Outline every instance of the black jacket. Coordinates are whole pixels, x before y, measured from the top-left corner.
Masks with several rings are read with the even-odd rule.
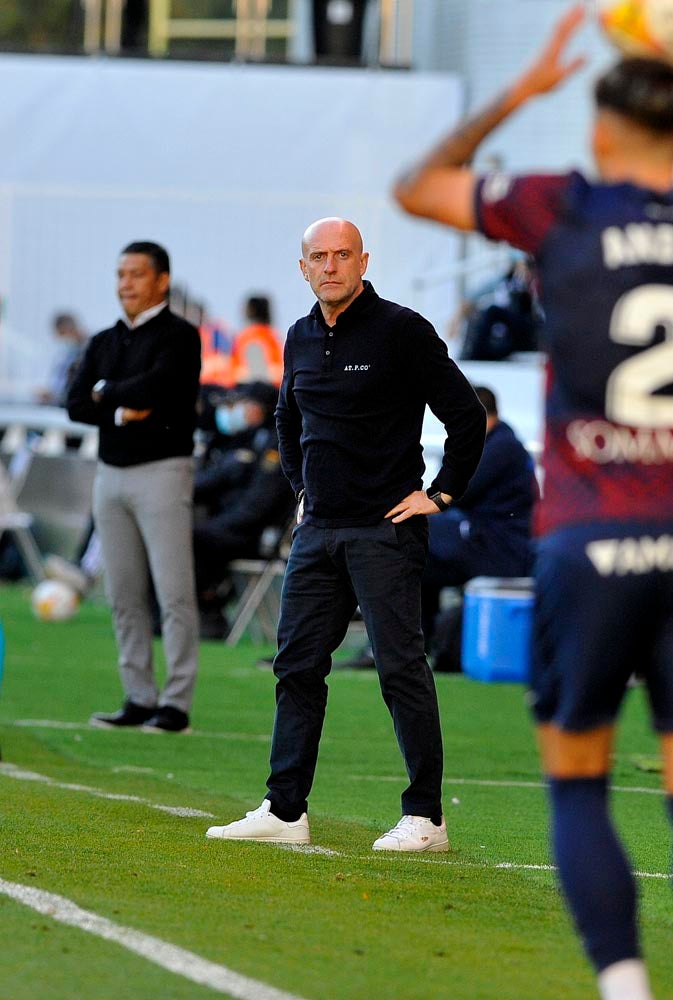
[[[210,537],[213,552],[222,553],[229,549],[236,550],[248,546],[256,550],[258,541],[266,527],[285,525],[297,506],[290,486],[281,469],[275,427],[262,426],[255,432],[248,448],[236,448],[222,455],[204,468],[197,470],[195,477],[195,502],[208,504],[210,515],[197,522],[196,533],[203,538]]]
[[[469,383],[449,357],[446,346],[429,322],[412,310],[380,298],[368,281],[363,291],[337,319],[332,330],[326,325],[319,304],[290,328],[285,346],[285,367],[276,414],[282,466],[296,494],[305,488],[305,520],[320,526],[353,526],[377,523],[390,508],[414,490],[421,489],[424,466],[420,441],[426,403],[445,426],[447,435],[442,466],[431,486],[458,499],[463,494],[481,456],[485,433],[485,412]]]
[[[68,394],[67,407],[71,419],[100,427],[99,456],[102,461],[113,466],[129,466],[162,459],[192,454],[196,403],[200,370],[200,337],[195,327],[166,309],[136,329],[129,329],[123,321],[93,337],[76,372]],[[119,406],[152,411],[148,419],[115,426],[114,413]],[[101,403],[94,403],[91,397],[92,387],[102,378],[106,383]]]
[[[457,506],[470,515],[471,519],[499,532],[503,526],[515,530],[522,529],[530,537],[532,512],[539,495],[533,460],[510,426],[500,419],[487,435],[481,461],[465,493]]]

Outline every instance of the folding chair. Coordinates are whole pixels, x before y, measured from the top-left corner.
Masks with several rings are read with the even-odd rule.
[[[294,511],[292,517],[285,527],[277,529],[277,535],[267,558],[251,559],[239,559],[232,562],[229,568],[235,587],[237,579],[247,581],[238,596],[235,617],[225,641],[226,645],[235,646],[247,630],[254,629],[264,642],[274,643],[276,636],[276,629],[280,607],[280,598],[276,582],[284,576],[290,544],[292,529],[295,523]]]
[[[30,512],[33,518],[33,533],[42,551],[56,553],[70,560],[75,559],[88,533],[91,515],[91,496],[96,467],[95,459],[84,458],[78,451],[56,454],[34,452],[18,486],[14,487],[17,503],[21,509]]]
[[[5,532],[11,533],[29,574],[34,581],[38,582],[44,578],[43,558],[32,532],[33,520],[32,515],[19,509],[14,498],[10,480],[4,467],[0,462],[0,539]]]

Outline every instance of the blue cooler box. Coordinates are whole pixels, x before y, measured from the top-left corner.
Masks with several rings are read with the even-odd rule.
[[[530,578],[510,578],[476,577],[465,586],[462,643],[462,669],[468,676],[483,681],[528,682],[530,674],[530,649],[534,592],[534,581]]]

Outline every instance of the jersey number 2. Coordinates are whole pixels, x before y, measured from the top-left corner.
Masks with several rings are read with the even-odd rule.
[[[617,343],[636,346],[646,345],[651,342],[658,327],[664,327],[666,340],[617,365],[609,378],[606,391],[606,417],[618,423],[643,427],[673,427],[673,396],[655,396],[656,390],[673,383],[673,286],[652,284],[642,286],[626,293],[618,300],[612,314],[609,333],[611,339]]]

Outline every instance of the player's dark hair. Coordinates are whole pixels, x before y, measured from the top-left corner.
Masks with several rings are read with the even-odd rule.
[[[673,133],[673,66],[659,60],[646,58],[628,58],[617,63],[598,79],[595,88],[595,100],[598,107],[614,111],[635,123],[656,133]]]
[[[498,410],[496,397],[493,391],[487,387],[481,386],[475,386],[474,389],[475,393],[485,409],[488,416],[497,416]]]
[[[123,254],[143,254],[149,257],[155,270],[158,274],[165,273],[170,274],[170,261],[168,253],[163,247],[156,243],[149,241],[136,241],[127,245],[121,252]]]

